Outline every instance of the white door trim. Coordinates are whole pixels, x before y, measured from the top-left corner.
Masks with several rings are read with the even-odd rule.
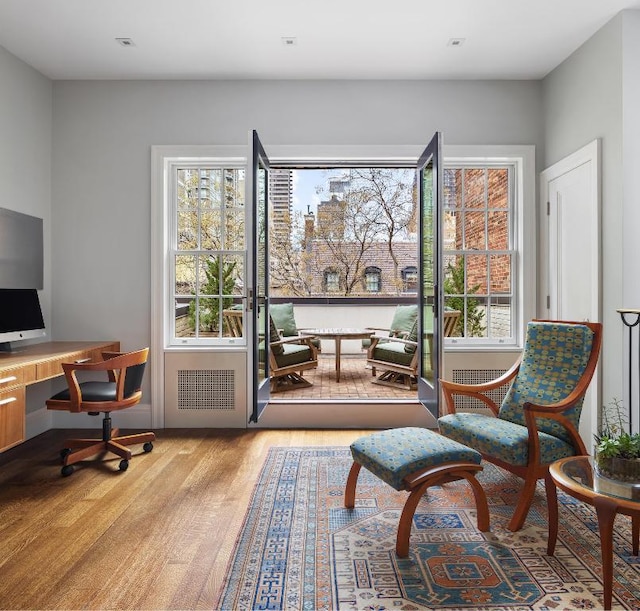
[[[584,206],[585,214],[589,214],[595,221],[591,226],[591,234],[575,236],[581,240],[589,239],[594,246],[591,253],[590,269],[592,270],[590,303],[588,309],[590,322],[602,322],[602,299],[601,262],[602,258],[601,237],[601,144],[598,138],[541,172],[539,185],[540,189],[539,223],[540,231],[540,284],[542,288],[538,302],[538,317],[543,318],[550,318],[553,312],[557,311],[553,301],[558,298],[553,284],[550,266],[552,252],[550,218],[548,211],[549,203],[549,189],[550,183],[563,175],[588,163],[590,170],[589,176],[588,197]],[[599,364],[590,386],[590,406],[585,404],[590,430],[583,432],[583,440],[589,450],[593,441],[593,435],[597,432],[598,418],[598,409],[601,404],[601,368]]]

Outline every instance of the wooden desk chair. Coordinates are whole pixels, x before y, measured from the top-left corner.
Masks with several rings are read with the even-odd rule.
[[[104,360],[96,362],[70,363],[61,364],[69,387],[45,401],[48,409],[68,411],[72,413],[87,413],[94,416],[104,413],[102,425],[102,439],[68,439],[60,453],[63,460],[62,475],[67,476],[72,474],[74,470],[73,464],[102,452],[111,452],[121,457],[119,469],[124,472],[128,467],[132,455],[127,446],[143,443],[144,452],[149,452],[153,449],[154,433],[150,432],[121,436],[118,429],[112,429],[110,412],[130,408],[140,402],[142,395],[141,386],[149,349],[144,349],[127,353],[106,352],[102,354]],[[108,381],[88,381],[79,383],[75,374],[79,371],[107,371]]]

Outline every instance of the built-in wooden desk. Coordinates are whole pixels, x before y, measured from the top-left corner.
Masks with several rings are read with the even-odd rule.
[[[26,412],[25,387],[29,385],[64,375],[61,364],[65,362],[74,362],[82,360],[101,360],[102,351],[120,351],[120,342],[82,342],[58,341],[30,345],[11,353],[0,353],[0,452],[19,444],[25,440],[25,426]]]

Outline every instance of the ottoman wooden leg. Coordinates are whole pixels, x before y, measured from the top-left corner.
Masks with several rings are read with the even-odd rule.
[[[355,496],[358,477],[361,467],[360,463],[354,462],[350,470],[345,489],[344,506],[347,508],[353,509],[355,505]]]
[[[490,531],[490,523],[488,505],[485,492],[475,477],[475,473],[482,470],[481,465],[459,463],[439,466],[421,473],[410,476],[405,479],[407,490],[411,491],[402,511],[398,527],[396,545],[396,554],[400,557],[408,557],[409,543],[413,517],[421,498],[429,487],[464,478],[470,485],[474,494],[477,516],[477,528],[482,532]]]

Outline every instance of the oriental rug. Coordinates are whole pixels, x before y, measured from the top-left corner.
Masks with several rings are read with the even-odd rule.
[[[273,448],[268,453],[246,514],[216,607],[222,610],[319,610],[416,611],[435,609],[466,609],[498,611],[600,609],[604,605],[597,520],[593,508],[559,492],[560,510],[559,536],[554,557],[546,556],[547,516],[544,489],[541,483],[524,528],[515,534],[506,529],[522,481],[487,462],[478,477],[486,492],[490,510],[491,532],[477,532],[473,496],[467,483],[460,481],[429,489],[414,515],[409,557],[402,560],[395,555],[396,528],[407,493],[396,491],[363,469],[359,477],[355,509],[343,508],[344,487],[352,461],[348,447]],[[614,538],[614,609],[640,609],[640,561],[631,554],[631,522],[624,516],[617,516]]]

